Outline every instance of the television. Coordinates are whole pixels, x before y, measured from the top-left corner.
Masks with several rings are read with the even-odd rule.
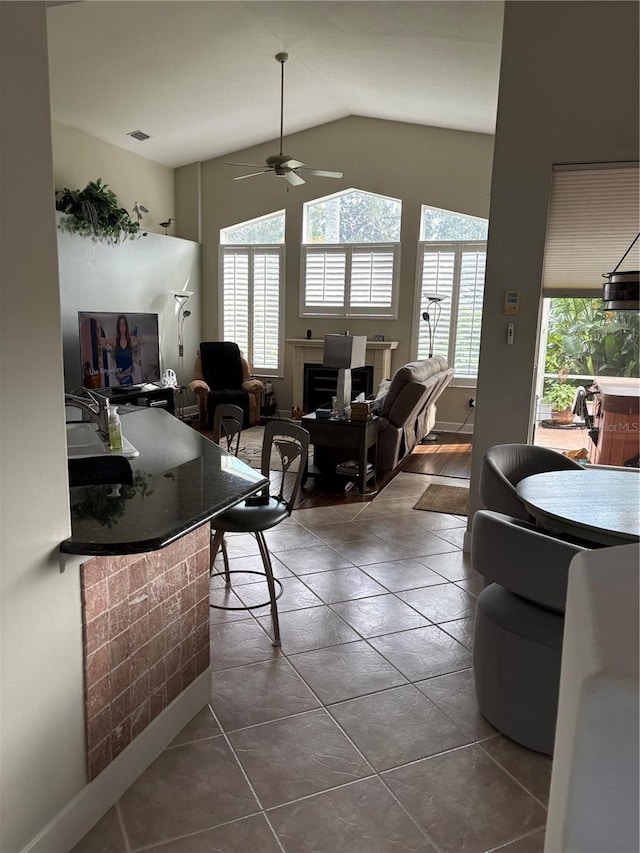
[[[161,376],[158,315],[151,313],[127,312],[89,312],[81,311],[78,316],[82,385],[89,389],[126,388],[159,381]]]

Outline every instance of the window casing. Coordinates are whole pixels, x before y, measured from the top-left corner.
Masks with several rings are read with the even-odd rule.
[[[427,324],[422,319],[422,313],[427,310],[429,295],[437,295],[445,298],[441,304],[442,311],[434,336],[433,351],[435,355],[443,356],[454,369],[455,383],[461,385],[475,385],[478,367],[486,258],[486,241],[424,241],[419,244],[419,253],[417,269],[417,298],[418,304],[415,352],[418,359],[428,358],[429,344]]]
[[[399,244],[345,244],[339,245],[306,245],[302,247],[302,278],[300,316],[304,317],[325,316],[397,318],[399,258]]]
[[[219,289],[220,315],[220,332],[222,339],[236,342],[256,375],[277,376],[282,374],[283,361],[284,261],[284,247],[277,245],[258,246],[222,245],[220,249]]]

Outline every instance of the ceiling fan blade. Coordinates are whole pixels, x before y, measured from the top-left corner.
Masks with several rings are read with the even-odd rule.
[[[245,167],[264,168],[264,164],[257,164],[241,163],[225,161],[227,166],[228,165]]]
[[[311,167],[303,166],[298,168],[300,168],[308,172],[313,175],[321,177],[334,178],[343,178],[343,173],[338,171],[324,170],[316,169]]]
[[[293,159],[290,159],[282,164],[285,168],[295,169],[306,166],[304,162]]]
[[[273,171],[269,169],[264,169],[264,170],[257,172],[247,174],[234,177],[232,180],[240,180],[248,178]]]
[[[294,171],[288,171],[284,176],[288,183],[293,186],[297,186],[306,183],[305,180]]]

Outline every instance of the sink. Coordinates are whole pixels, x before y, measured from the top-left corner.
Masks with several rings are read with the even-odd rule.
[[[139,455],[139,451],[123,436],[123,448],[119,451],[112,451],[105,444],[98,433],[96,424],[87,422],[74,422],[66,424],[67,450],[67,458],[83,458],[97,456],[114,456],[135,457]]]

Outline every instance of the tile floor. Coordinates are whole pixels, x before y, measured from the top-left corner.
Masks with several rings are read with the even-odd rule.
[[[122,853],[146,849],[158,853],[313,853],[405,853],[409,851],[542,853],[551,761],[500,736],[480,715],[475,704],[472,671],[473,615],[479,580],[460,548],[466,519],[411,509],[429,481],[445,483],[445,479],[400,473],[373,502],[295,511],[292,518],[268,536],[275,570],[285,586],[279,604],[282,650],[271,647],[269,610],[211,611],[212,686],[210,706],[198,715],[76,847],[73,853]],[[211,601],[241,604],[266,600],[263,584],[250,574],[234,576],[234,592],[226,592],[218,579],[212,582]],[[253,538],[237,534],[227,539],[232,568],[252,570],[260,563]]]

